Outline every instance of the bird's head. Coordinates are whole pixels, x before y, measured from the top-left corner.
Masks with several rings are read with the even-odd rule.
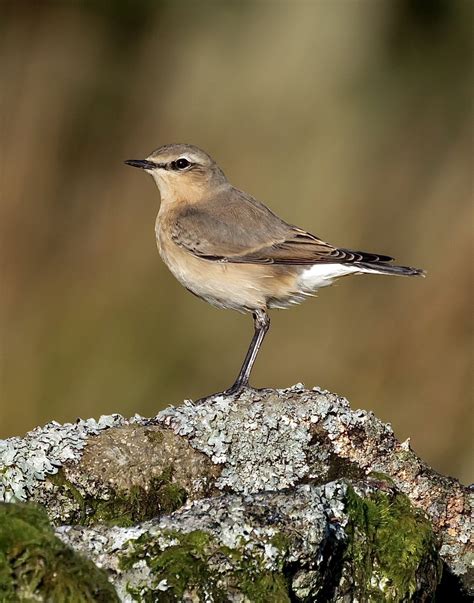
[[[215,161],[205,152],[196,146],[184,144],[171,144],[160,147],[151,153],[145,160],[128,160],[124,162],[134,167],[140,168],[152,175],[161,193],[162,201],[184,200],[191,201],[206,195],[206,191],[227,183],[226,177]]]

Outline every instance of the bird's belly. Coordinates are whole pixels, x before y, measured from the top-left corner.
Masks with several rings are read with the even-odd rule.
[[[246,312],[269,307],[285,308],[304,299],[304,295],[298,289],[298,271],[293,267],[246,264],[237,264],[210,261],[198,258],[177,246],[171,241],[164,241],[158,237],[158,248],[164,261],[177,280],[188,290],[216,307],[233,309]]]

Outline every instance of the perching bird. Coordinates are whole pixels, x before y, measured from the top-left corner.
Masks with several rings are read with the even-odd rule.
[[[184,144],[173,144],[160,147],[143,160],[126,160],[127,164],[144,170],[152,175],[160,191],[161,203],[155,226],[158,248],[162,258],[178,281],[191,292],[214,306],[252,313],[254,320],[255,332],[241,369],[234,383],[225,393],[235,394],[248,387],[250,374],[257,355],[270,324],[268,310],[274,308],[286,308],[314,294],[318,289],[332,284],[335,279],[352,274],[381,274],[411,276],[422,276],[424,270],[391,264],[392,258],[388,256],[334,247],[302,229],[284,221],[263,204],[248,194],[232,186],[218,165],[207,153],[195,146]]]

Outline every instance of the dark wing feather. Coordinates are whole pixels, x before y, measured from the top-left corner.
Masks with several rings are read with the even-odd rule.
[[[327,263],[353,263],[364,262],[371,263],[390,262],[393,258],[384,255],[380,255],[334,247],[315,236],[296,227],[292,227],[290,233],[284,241],[268,246],[263,246],[256,250],[241,256],[235,256],[226,260],[235,263],[258,263],[288,265],[309,265]]]

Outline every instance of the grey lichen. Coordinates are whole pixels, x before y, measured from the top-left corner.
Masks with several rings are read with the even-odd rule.
[[[221,471],[208,457],[192,448],[188,442],[149,420],[137,416],[128,421],[116,414],[96,421],[91,420],[62,425],[52,423],[32,431],[24,439],[12,438],[0,442],[0,500],[13,501],[29,500],[43,505],[54,523],[78,523],[86,525],[99,522],[129,525],[163,513],[169,513],[178,508],[187,500],[212,494],[214,481]]]
[[[104,429],[121,424],[125,420],[119,414],[103,416],[97,421],[93,419],[79,420],[75,423],[68,423],[61,425],[54,420],[43,427],[37,427],[22,438],[14,437],[4,440],[0,440],[0,501],[6,502],[25,501],[29,499],[40,483],[44,481],[47,475],[55,474],[64,463],[79,459],[89,437],[98,433]]]
[[[413,505],[426,513],[441,544],[441,555],[448,571],[460,578],[466,590],[474,592],[469,573],[472,569],[472,547],[471,492],[455,480],[439,475],[418,458],[407,442],[400,444],[390,426],[379,421],[372,413],[361,410],[352,411],[346,399],[317,388],[310,390],[297,385],[285,390],[246,390],[239,396],[212,396],[199,405],[187,400],[181,407],[169,407],[150,420],[137,416],[127,421],[118,415],[63,426],[53,423],[33,431],[24,438],[13,438],[0,443],[0,498],[11,500],[33,500],[43,505],[54,524],[79,524],[92,527],[101,524],[127,526],[140,531],[148,519],[166,522],[170,513],[184,509],[185,502],[208,500],[212,514],[215,509],[210,497],[222,495],[255,496],[268,492],[284,496],[302,484],[326,485],[342,478],[355,485],[361,482],[378,490],[404,493]],[[293,589],[301,593],[312,588],[312,569],[305,567],[293,580]],[[103,525],[93,532],[100,540],[109,528]],[[264,581],[275,585],[267,576]],[[142,559],[141,571],[146,574]]]
[[[192,502],[168,517],[157,518],[131,529],[98,527],[92,528],[64,527],[56,531],[63,540],[107,570],[122,601],[245,601],[256,602],[364,600],[368,592],[376,600],[427,600],[436,590],[440,574],[434,539],[427,520],[411,510],[404,495],[378,494],[374,488],[360,483],[357,493],[342,480],[321,486],[303,485],[286,491],[224,496]],[[401,552],[397,547],[405,541],[409,561],[401,566],[384,562]],[[386,540],[385,553],[381,554],[373,544],[377,538]],[[355,548],[358,552],[351,563],[342,562]],[[404,506],[404,522],[399,523],[396,511]],[[389,548],[390,540],[396,541],[393,550]],[[423,596],[414,596],[422,586]]]
[[[175,433],[188,439],[192,446],[208,455],[215,463],[223,465],[221,476],[216,482],[216,486],[222,489],[229,488],[235,492],[251,493],[269,489],[281,489],[292,486],[311,473],[311,467],[307,460],[312,436],[312,427],[327,418],[330,412],[351,412],[348,403],[342,398],[316,390],[309,392],[298,385],[288,390],[267,390],[265,394],[251,390],[244,392],[238,401],[219,395],[207,404],[196,405],[189,401],[181,407],[166,409],[157,416],[157,420],[172,429]]]

